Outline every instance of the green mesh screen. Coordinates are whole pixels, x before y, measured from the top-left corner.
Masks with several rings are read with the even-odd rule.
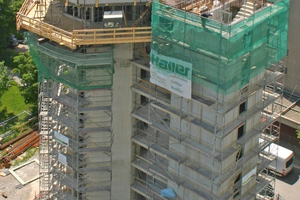
[[[213,20],[202,18],[198,15],[182,11],[162,4],[157,1],[153,1],[152,6],[152,53],[156,53],[165,56],[182,60],[187,62],[192,63],[192,81],[199,84],[210,88],[216,92],[226,95],[239,90],[248,83],[250,79],[261,73],[272,65],[281,60],[287,54],[287,45],[288,23],[290,0],[284,0],[280,1],[274,0],[276,3],[259,11],[250,17],[235,24],[224,24]]]
[[[113,83],[113,48],[110,52],[100,53],[87,54],[79,53],[75,53],[71,51],[61,49],[54,46],[48,43],[38,44],[36,37],[31,33],[27,32],[25,36],[26,36],[26,43],[28,44],[30,52],[34,61],[38,68],[38,75],[40,83],[44,79],[53,79],[57,81],[68,85],[73,88],[80,90],[89,90],[99,88],[104,88],[111,87]]]

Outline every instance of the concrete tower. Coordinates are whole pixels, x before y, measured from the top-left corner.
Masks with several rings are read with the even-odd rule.
[[[39,71],[40,185],[40,199],[111,199],[115,200],[152,199],[246,199],[265,198],[268,192],[264,188],[273,189],[274,178],[265,166],[275,159],[276,148],[267,153],[261,152],[272,143],[278,141],[279,127],[272,123],[280,116],[284,69],[282,61],[287,52],[287,26],[289,10],[289,0],[271,0],[263,1],[241,0],[220,1],[204,0],[195,1],[167,0],[163,1],[131,0],[85,0],[37,1],[25,0],[17,16],[17,30],[28,30],[26,36],[30,51]]]

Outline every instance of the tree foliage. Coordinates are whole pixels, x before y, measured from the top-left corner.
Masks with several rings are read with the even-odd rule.
[[[24,85],[20,88],[25,99],[25,103],[31,103],[35,105],[37,105],[38,101],[38,72],[37,68],[34,63],[30,54],[28,50],[26,53],[21,53],[17,56],[14,57],[14,63],[16,63],[18,67],[14,69],[10,72],[13,73],[18,73],[22,79],[21,83]]]
[[[12,78],[8,76],[7,72],[7,68],[8,67],[4,66],[4,62],[0,62],[0,98],[4,91],[5,91],[9,89],[11,82]]]
[[[20,8],[24,0],[6,0],[2,1],[0,0],[0,48],[0,52],[1,52],[9,45],[8,36],[12,34],[17,34],[16,27],[16,14]]]
[[[14,17],[13,14],[10,1],[4,1],[0,2],[0,30],[2,30],[0,34],[0,51],[1,53],[3,49],[8,45],[8,43],[7,39],[9,35],[13,28],[13,23],[12,18]]]

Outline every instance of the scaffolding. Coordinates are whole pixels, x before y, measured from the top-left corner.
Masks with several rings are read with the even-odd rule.
[[[272,64],[274,64],[281,60],[286,54],[287,50],[287,23],[289,7],[289,0],[281,0],[276,3],[269,6],[263,7],[254,14],[244,20],[227,24],[211,19],[203,18],[198,15],[180,10],[170,6],[158,3],[154,1],[152,11],[152,49],[161,55],[173,57],[193,64],[192,81],[209,88],[214,91],[224,95],[230,94],[242,88],[254,77],[260,74]],[[222,12],[221,8],[211,11],[214,12]]]
[[[143,196],[147,195],[152,198],[160,196],[160,190],[169,186],[173,182],[196,193],[204,199],[227,199],[231,197],[237,198],[240,194],[242,199],[251,199],[274,179],[269,173],[265,174],[266,168],[275,158],[273,149],[266,155],[262,153],[265,148],[278,139],[279,135],[279,128],[274,123],[280,114],[280,105],[272,110],[269,109],[281,100],[281,90],[273,93],[263,91],[265,80],[255,84],[257,89],[245,93],[241,100],[225,110],[221,108],[216,111],[224,117],[230,115],[230,110],[237,106],[241,105],[241,102],[255,98],[261,99],[234,120],[227,125],[221,126],[216,130],[213,124],[209,123],[205,116],[200,116],[200,108],[192,110],[198,104],[203,104],[213,111],[213,107],[217,103],[200,97],[194,96],[192,101],[185,100],[181,97],[172,98],[170,93],[164,89],[149,83],[149,76],[142,79],[138,76],[132,89],[137,97],[136,107],[132,115],[136,119],[135,134],[132,140],[140,149],[136,150],[136,160],[132,162],[132,166],[138,169],[137,180],[132,189]],[[245,196],[241,196],[241,180],[234,183],[233,177],[237,178],[250,163],[254,168],[259,162],[256,173],[260,184],[252,188]],[[268,85],[283,78],[283,71],[274,73],[273,79],[268,79]],[[214,190],[229,191],[220,196],[209,189],[210,185]],[[264,138],[266,143],[258,145],[258,137]],[[249,141],[252,146],[247,152],[244,147],[249,145]],[[226,147],[226,140],[232,139],[231,144]],[[196,177],[199,182],[189,182]],[[250,125],[248,121],[254,120],[255,124]],[[147,173],[147,178],[138,173]],[[248,130],[241,134],[245,128],[246,123]],[[156,183],[164,182],[157,185],[153,179],[157,179]],[[261,94],[255,97],[252,93]],[[180,188],[175,192],[180,194]],[[180,105],[174,104],[176,100]],[[138,66],[137,71],[142,70]],[[264,93],[264,101],[261,97]],[[265,112],[268,107],[269,111]]]
[[[287,52],[287,28],[289,5],[289,1],[271,1],[248,18],[228,24],[200,17],[194,14],[182,11],[175,6],[171,6],[153,1],[152,16],[152,47],[149,60],[151,64],[164,66],[164,62],[158,63],[156,55],[179,59],[192,64],[192,92],[191,99],[186,99],[152,83],[150,79],[151,68],[147,62],[137,59],[133,64],[136,71],[135,83],[132,89],[135,95],[135,106],[132,116],[134,120],[134,134],[132,141],[136,147],[135,153],[136,158],[131,164],[136,170],[135,181],[131,188],[136,192],[135,199],[244,199],[267,198],[266,190],[273,189],[275,177],[267,168],[268,164],[274,161],[277,149],[271,149],[266,154],[265,149],[278,140],[280,129],[276,122],[282,111],[281,106],[283,85],[284,65],[281,61]],[[161,195],[162,190],[170,186],[176,194],[174,198],[166,198]],[[259,137],[265,142],[259,143]]]
[[[110,199],[111,192],[111,147],[113,142],[112,125],[112,93],[113,59],[112,46],[104,47],[102,53],[87,54],[77,53],[60,49],[48,43],[39,44],[36,37],[32,34],[27,34],[26,38],[34,61],[38,67],[39,73],[39,99],[40,147],[40,199],[92,199],[100,196],[104,199]]]
[[[287,40],[289,0],[276,0],[262,1],[261,6],[257,7],[248,0],[234,0],[226,1],[218,7],[209,7],[209,11],[214,13],[214,18],[202,18],[193,8],[193,1],[169,1],[152,1],[152,35],[150,57],[141,52],[137,53],[147,60],[136,60],[131,63],[134,69],[132,90],[135,100],[132,114],[134,134],[131,139],[134,149],[134,158],[131,163],[134,173],[134,182],[131,186],[136,199],[243,199],[265,198],[267,189],[272,189],[276,177],[265,167],[275,159],[276,149],[264,150],[278,140],[280,124],[275,123],[281,112],[281,101],[283,85],[284,65],[281,61],[287,52]],[[32,57],[38,67],[39,73],[40,176],[40,191],[41,199],[100,199],[111,199],[111,174],[112,162],[111,147],[113,142],[112,125],[112,91],[114,67],[113,44],[150,42],[150,27],[142,28],[73,30],[69,32],[49,24],[40,18],[32,18],[33,1],[25,0],[20,12],[17,16],[17,27],[26,29],[44,38],[39,40],[32,34],[26,35]],[[185,98],[151,82],[151,72],[153,66],[175,67],[159,61],[158,55],[183,61],[192,65],[191,82],[191,98]],[[81,45],[109,44],[95,48],[88,48],[92,52],[80,53],[67,50],[55,43],[74,49]],[[176,197],[163,197],[161,191],[166,188],[172,188]],[[140,39],[135,35],[138,30],[146,30]],[[253,11],[245,9],[251,3]],[[233,13],[230,9],[238,9],[240,13]]]

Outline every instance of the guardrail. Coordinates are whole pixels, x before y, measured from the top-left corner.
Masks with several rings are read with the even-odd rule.
[[[16,29],[19,30],[20,30],[21,26],[21,19],[20,21],[21,14],[25,14],[29,7],[32,3],[33,0],[24,0],[24,1],[21,7],[16,16]]]
[[[96,29],[74,30],[73,33],[73,40],[76,45],[85,45],[106,44],[111,44],[132,43],[147,42],[151,42],[151,27],[136,27],[134,28],[124,28],[102,29]]]
[[[73,40],[73,33],[71,32],[66,31],[44,22],[37,19],[33,19],[23,15],[21,15],[20,20],[21,28],[23,28],[39,35],[43,37],[47,38],[60,44],[68,47],[72,49],[76,49],[76,45]]]
[[[130,43],[134,43],[151,42],[151,27],[141,27],[123,28],[101,29],[95,29],[73,30],[72,33],[44,22],[38,19],[34,19],[26,16],[28,9],[32,7],[33,0],[25,0],[21,8],[16,17],[16,27],[18,31],[22,28],[28,30],[41,36],[73,49],[77,49],[77,46],[88,45],[118,44]]]

